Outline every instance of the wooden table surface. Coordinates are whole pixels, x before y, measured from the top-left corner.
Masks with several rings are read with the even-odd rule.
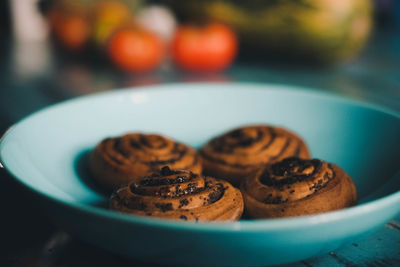
[[[11,125],[25,116],[39,109],[64,100],[101,91],[113,90],[116,88],[174,82],[184,82],[213,81],[217,82],[236,81],[283,84],[309,87],[316,90],[331,91],[353,98],[374,103],[400,111],[400,32],[394,29],[388,32],[377,32],[362,55],[354,62],[328,69],[286,65],[242,58],[226,72],[217,74],[190,74],[179,71],[167,63],[154,73],[138,76],[122,74],[109,67],[102,66],[93,55],[72,56],[64,54],[45,43],[37,44],[19,45],[8,42],[0,43],[1,58],[0,67],[0,131],[4,131]],[[2,191],[0,195],[1,219],[0,237],[1,243],[0,266],[150,266],[145,263],[128,261],[110,253],[81,242],[51,224],[31,194],[17,184],[4,170],[0,169],[0,177]],[[354,240],[341,248],[325,255],[284,266],[400,266],[400,215],[377,231],[359,240]]]

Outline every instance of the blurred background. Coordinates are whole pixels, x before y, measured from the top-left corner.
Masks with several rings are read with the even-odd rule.
[[[267,1],[203,0],[160,0],[154,1],[132,0],[10,0],[0,2],[1,87],[0,92],[0,130],[4,130],[12,123],[41,107],[72,97],[115,88],[174,82],[219,81],[242,81],[291,84],[334,91],[399,109],[400,63],[400,1],[392,0],[271,0]]]
[[[0,4],[0,133],[25,116],[48,105],[79,96],[121,88],[177,82],[247,82],[285,84],[338,93],[349,97],[374,103],[400,111],[400,1],[396,0],[207,0],[80,0],[3,0]],[[6,249],[0,251],[7,266],[84,266],[98,256],[99,252],[74,241],[64,233],[59,233],[32,202],[32,197],[20,188],[1,170],[0,177],[6,190],[1,196],[2,209],[4,216],[2,236]],[[103,256],[101,266],[115,265],[114,256]],[[63,246],[62,252],[56,257],[52,250]],[[127,266],[119,260],[117,266]],[[31,228],[25,227],[28,220]],[[83,257],[81,250],[87,251]],[[54,265],[55,258],[59,265]]]

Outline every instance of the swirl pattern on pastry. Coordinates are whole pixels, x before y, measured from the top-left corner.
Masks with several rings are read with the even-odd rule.
[[[333,164],[316,159],[306,160],[294,157],[292,157],[264,167],[248,177],[242,183],[241,188],[247,213],[252,218],[262,218],[285,217],[315,214],[345,208],[356,204],[357,200],[356,190],[353,182],[349,176],[340,168]]]
[[[243,213],[244,205],[240,191],[225,181],[202,176],[183,170],[172,170],[165,166],[160,172],[147,177],[139,181],[131,183],[115,191],[112,195],[110,201],[110,207],[115,210],[127,213],[145,216],[152,216],[161,218],[185,220],[186,221],[235,221],[239,219]]]
[[[117,187],[139,179],[143,177],[159,171],[164,166],[168,166],[175,169],[189,170],[195,173],[201,173],[202,169],[201,163],[198,155],[196,151],[187,145],[179,143],[167,137],[161,135],[155,134],[130,133],[120,137],[103,139],[92,152],[90,156],[90,169],[96,181],[103,187],[109,189],[113,189]]]
[[[303,158],[309,158],[310,154],[304,141],[297,135],[283,128],[264,125],[255,125],[235,129],[213,139],[204,146],[200,152],[203,162],[204,174],[227,180],[237,187],[244,176],[265,164],[275,162],[287,157],[293,156]]]

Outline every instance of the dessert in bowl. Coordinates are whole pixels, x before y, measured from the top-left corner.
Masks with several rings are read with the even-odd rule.
[[[283,86],[244,84],[178,84],[121,90],[74,99],[37,112],[14,125],[4,136],[0,144],[0,159],[5,169],[24,185],[32,190],[55,223],[73,235],[105,249],[121,255],[146,261],[174,265],[203,265],[255,266],[293,262],[327,252],[341,245],[378,228],[397,214],[400,210],[400,182],[398,161],[400,145],[400,117],[397,113],[367,104],[320,92]],[[292,130],[305,140],[313,157],[339,166],[352,178],[357,189],[358,204],[352,207],[314,215],[268,219],[245,219],[235,222],[195,222],[164,219],[120,213],[103,207],[101,203],[108,203],[109,196],[94,189],[87,178],[87,156],[101,140],[131,132],[161,133],[198,149],[220,134],[240,126],[266,124],[279,126]]]

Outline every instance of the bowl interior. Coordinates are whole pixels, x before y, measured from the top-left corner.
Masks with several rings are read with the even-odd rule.
[[[37,112],[15,125],[5,136],[1,143],[0,159],[7,169],[22,182],[32,188],[53,198],[71,203],[81,203],[94,206],[105,201],[107,197],[95,190],[91,185],[85,166],[85,155],[103,138],[134,131],[161,133],[198,148],[211,138],[235,127],[251,124],[265,123],[285,127],[292,130],[302,136],[309,146],[313,157],[335,163],[344,169],[353,179],[357,188],[360,202],[371,201],[400,189],[398,182],[382,191],[378,190],[393,180],[394,175],[399,172],[400,124],[399,116],[365,105],[322,93],[280,86],[275,86],[240,84],[199,84],[169,85],[131,90],[122,90],[77,99]]]

